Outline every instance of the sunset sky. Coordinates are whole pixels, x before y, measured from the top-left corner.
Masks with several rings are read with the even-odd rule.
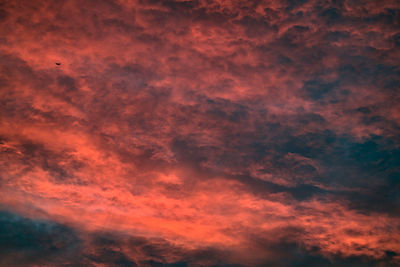
[[[208,266],[229,267],[298,266],[400,266],[400,0],[267,0],[263,1],[225,0],[1,0],[0,5],[0,267],[37,266],[154,266],[185,267]]]

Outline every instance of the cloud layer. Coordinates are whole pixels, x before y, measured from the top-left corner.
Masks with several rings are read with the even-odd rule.
[[[4,1],[0,6],[0,206],[0,264],[6,266],[38,265],[43,266],[314,266],[388,266],[400,264],[400,107],[400,5],[398,1],[162,1],[100,0],[26,1]]]

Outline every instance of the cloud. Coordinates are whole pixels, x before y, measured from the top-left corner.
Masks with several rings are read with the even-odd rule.
[[[73,264],[123,266],[211,266],[374,265],[399,263],[399,127],[400,116],[398,87],[400,76],[398,60],[399,6],[398,1],[215,1],[121,1],[18,1],[4,2],[0,8],[0,183],[2,198],[0,204],[9,210],[1,214],[8,246],[12,253],[5,259],[7,264]],[[19,241],[25,232],[29,244],[29,249]]]
[[[56,264],[63,264],[64,261],[70,261],[72,255],[78,251],[81,245],[81,241],[74,230],[59,224],[50,221],[40,220],[31,220],[9,212],[0,211],[1,261],[1,265],[26,266],[26,264],[46,264],[50,262]]]

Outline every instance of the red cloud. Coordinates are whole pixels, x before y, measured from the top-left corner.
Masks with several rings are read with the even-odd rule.
[[[356,258],[362,263],[398,263],[400,250],[398,190],[399,120],[398,95],[399,69],[399,4],[395,1],[379,1],[329,3],[313,1],[87,1],[83,3],[72,0],[54,2],[10,1],[1,5],[0,18],[0,127],[1,205],[32,220],[45,219],[64,224],[78,232],[83,241],[84,263],[107,262],[102,246],[137,264],[152,265],[151,260],[166,263],[183,262],[194,265],[211,265],[220,262],[254,266],[266,264],[290,265],[289,260],[307,262],[308,257],[337,264],[345,263],[348,258]],[[121,236],[106,246],[95,238],[98,233]],[[146,245],[159,252],[146,252]]]

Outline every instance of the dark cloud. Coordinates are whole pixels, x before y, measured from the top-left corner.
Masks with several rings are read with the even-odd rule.
[[[0,252],[1,257],[0,264],[4,266],[24,266],[34,264],[46,264],[50,263],[62,266],[74,263],[73,255],[79,251],[81,245],[81,241],[75,231],[67,227],[54,222],[43,220],[34,220],[22,217],[16,214],[5,211],[0,211]]]

